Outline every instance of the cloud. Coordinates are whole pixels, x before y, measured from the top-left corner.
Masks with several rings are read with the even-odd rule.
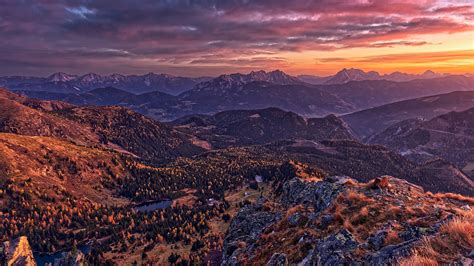
[[[87,61],[105,67],[114,68],[117,63],[134,65],[145,62],[153,62],[165,65],[189,66],[219,64],[250,67],[266,63],[281,64],[284,60],[275,60],[275,54],[285,52],[332,51],[357,47],[369,47],[376,48],[402,46],[422,46],[428,44],[424,37],[433,34],[472,31],[473,21],[472,8],[466,4],[453,2],[449,5],[434,0],[416,1],[369,0],[292,0],[213,0],[199,1],[177,0],[145,0],[138,2],[130,0],[114,0],[92,1],[83,0],[45,1],[26,0],[22,1],[7,1],[0,10],[0,36],[4,41],[0,43],[0,49],[6,52],[0,54],[0,60],[16,61],[12,53],[21,54],[19,60],[49,63],[61,60],[72,62]],[[208,55],[226,55],[222,58],[214,58]],[[4,66],[0,66],[0,71],[7,71]]]

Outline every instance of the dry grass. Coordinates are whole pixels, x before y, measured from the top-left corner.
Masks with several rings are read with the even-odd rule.
[[[466,248],[474,248],[474,215],[471,217],[456,218],[448,223],[443,225],[440,230],[441,234],[445,234],[450,237],[448,238],[458,245],[460,245]]]
[[[422,244],[417,247],[413,255],[401,262],[401,265],[434,265],[450,263],[457,260],[462,256],[474,249],[474,213],[470,212],[464,216],[455,218],[451,221],[441,226],[438,234],[433,237],[423,239]],[[421,262],[429,263],[433,264],[420,264]],[[417,262],[418,264],[412,264]]]
[[[416,253],[414,254],[408,258],[404,259],[405,260],[400,261],[399,265],[402,266],[437,266],[439,265],[438,262],[432,259],[426,257],[420,256]]]
[[[448,199],[460,201],[469,203],[474,204],[474,197],[469,197],[458,194],[452,193],[438,193],[434,194],[430,192],[427,192],[427,195],[438,199]]]

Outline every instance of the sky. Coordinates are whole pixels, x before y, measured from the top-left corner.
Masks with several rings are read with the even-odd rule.
[[[439,72],[461,73],[474,72],[474,0],[445,1],[433,0],[420,1],[364,0],[343,1],[339,0],[204,0],[200,1],[186,0],[61,0],[0,0],[0,76],[11,75],[32,75],[43,76],[59,71],[75,74],[93,72],[101,74],[120,73],[124,74],[163,73],[185,76],[213,76],[226,73],[279,69],[291,74],[330,75],[345,67],[351,67],[388,73],[395,71],[420,73],[428,69]]]

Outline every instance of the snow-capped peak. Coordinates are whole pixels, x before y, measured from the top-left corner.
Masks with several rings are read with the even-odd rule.
[[[58,72],[53,74],[48,77],[48,80],[52,82],[65,82],[73,80],[77,78],[77,76],[75,75],[70,75],[62,72]]]

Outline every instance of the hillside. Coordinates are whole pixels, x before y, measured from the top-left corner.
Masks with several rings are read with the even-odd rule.
[[[76,107],[72,105],[58,102],[34,100],[5,91],[0,91],[0,103],[0,132],[12,133],[24,135],[54,137],[71,141],[77,144],[89,146],[101,146],[130,153],[143,159],[158,162],[173,158],[182,155],[192,155],[200,152],[204,149],[192,144],[189,136],[175,131],[171,128],[126,108],[118,107],[85,107]]]
[[[182,134],[169,127],[126,108],[114,106],[94,107],[77,107],[60,110],[56,114],[69,120],[75,121],[87,127],[90,127],[93,132],[98,135],[102,144],[108,144],[117,145],[127,151],[143,159],[157,162],[183,155],[183,156],[196,154],[203,151],[203,149],[193,144],[187,135]]]
[[[0,156],[1,182],[11,189],[22,186],[28,188],[28,192],[24,191],[25,196],[35,202],[42,202],[54,199],[58,201],[65,195],[70,195],[76,198],[88,199],[96,203],[115,204],[125,201],[112,196],[111,191],[103,187],[102,182],[125,176],[127,172],[124,164],[118,153],[100,149],[74,145],[69,142],[47,137],[29,136],[23,136],[14,134],[0,133]],[[6,207],[4,201],[1,207]]]
[[[331,175],[343,175],[352,177],[361,182],[366,182],[376,177],[386,175],[396,176],[406,180],[411,183],[418,185],[431,192],[449,192],[460,193],[465,195],[474,196],[474,184],[473,180],[460,171],[453,164],[443,160],[425,161],[418,163],[412,161],[393,151],[381,145],[370,145],[362,144],[356,141],[344,140],[333,140],[329,141],[314,142],[306,141],[295,141],[276,143],[267,146],[273,153],[282,154],[287,154],[290,159],[305,163],[322,169]]]
[[[322,118],[314,118],[306,119],[292,112],[287,112],[277,108],[266,108],[268,109],[248,110],[236,110],[220,112],[212,116],[205,117],[201,116],[188,116],[171,123],[176,126],[176,129],[196,136],[200,139],[209,143],[216,148],[220,147],[262,144],[284,140],[297,139],[313,140],[315,141],[329,139],[354,139],[350,131],[343,121],[334,116],[329,116]]]
[[[414,118],[428,120],[440,115],[453,111],[462,111],[474,107],[474,91],[459,91],[449,93],[430,96],[407,100],[388,104],[360,111],[340,117],[347,123],[360,139],[364,139],[385,129],[401,121]]]
[[[439,116],[427,121],[421,121],[411,120],[403,121],[368,139],[372,143],[380,143],[412,158],[421,158],[425,160],[437,156],[445,159],[455,164],[462,169],[472,177],[474,176],[473,162],[474,146],[474,108],[461,112],[452,112]]]
[[[46,111],[41,110],[42,104],[35,104],[39,101],[30,101],[26,98],[20,97],[15,94],[0,90],[0,132],[13,133],[22,135],[43,136],[55,137],[70,140],[83,145],[98,143],[98,137],[86,128],[82,127],[77,123],[73,121],[62,119]],[[34,106],[40,109],[35,109],[29,106]]]
[[[474,218],[468,204],[472,204],[473,198],[460,198],[447,194],[436,194],[426,193],[419,187],[399,179],[385,176],[363,183],[342,176],[330,177],[297,175],[292,179],[275,183],[266,196],[258,199],[256,203],[243,207],[234,218],[225,237],[222,255],[222,265],[250,264],[255,265],[347,265],[356,264],[379,265],[391,264],[412,265],[434,265],[448,263],[472,263],[470,251],[474,245],[474,239],[472,235]]]

